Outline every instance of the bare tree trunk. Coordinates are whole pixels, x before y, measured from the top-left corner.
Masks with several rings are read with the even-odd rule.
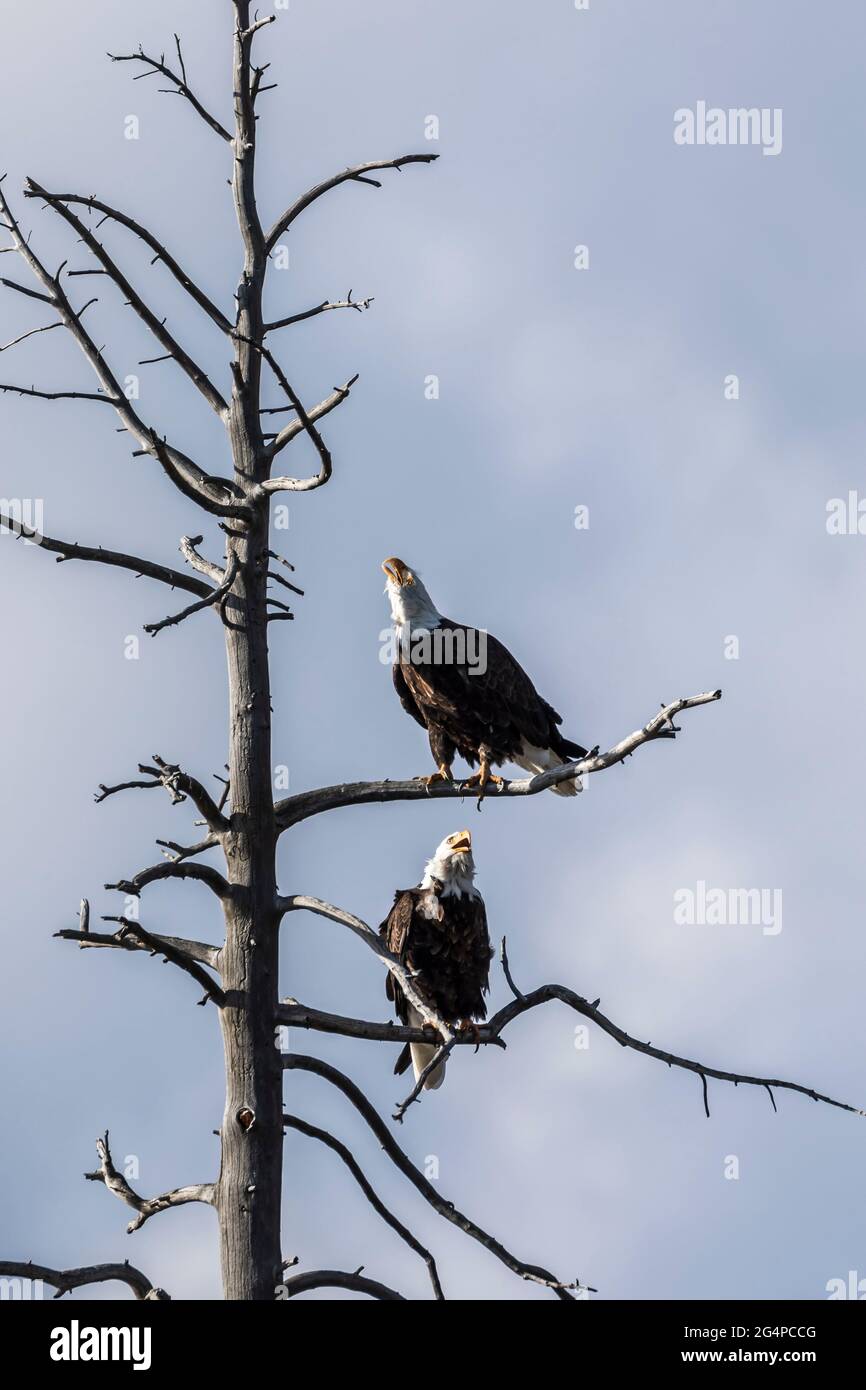
[[[231,734],[229,772],[232,794],[231,831],[226,843],[228,877],[234,891],[226,909],[226,940],[221,956],[221,971],[227,1002],[221,1013],[226,1079],[226,1103],[221,1134],[222,1160],[217,1192],[224,1297],[233,1300],[272,1300],[281,1276],[280,1220],[283,1148],[281,1059],[275,1045],[274,1019],[278,998],[278,916],[276,912],[275,837],[270,766],[271,723],[265,602],[266,522],[260,519],[255,535],[232,541],[241,566],[236,605],[228,612],[227,643]]]
[[[228,549],[239,561],[239,578],[226,612],[225,628],[229,681],[231,828],[225,847],[232,898],[227,905],[222,975],[228,1003],[222,1014],[227,1096],[221,1136],[221,1170],[217,1188],[222,1274],[225,1299],[273,1301],[282,1272],[280,1227],[283,1141],[281,1060],[275,1045],[274,1017],[278,999],[279,916],[276,910],[276,835],[271,776],[271,708],[267,632],[269,498],[260,492],[250,525],[230,536]],[[267,471],[259,418],[261,370],[262,310],[266,255],[255,199],[255,122],[250,83],[249,3],[236,2],[233,84],[235,112],[233,194],[245,252],[243,273],[237,291],[236,352],[229,432],[237,488],[249,498]]]

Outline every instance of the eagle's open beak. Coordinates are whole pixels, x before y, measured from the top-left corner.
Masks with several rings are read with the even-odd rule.
[[[388,578],[392,580],[400,587],[413,583],[411,573],[406,565],[399,559],[395,557],[390,557],[382,563],[381,568]]]
[[[452,844],[452,853],[471,853],[471,834],[468,829],[461,831]]]

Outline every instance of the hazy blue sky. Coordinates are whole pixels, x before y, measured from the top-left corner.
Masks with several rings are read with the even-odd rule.
[[[331,486],[291,502],[291,530],[278,538],[307,596],[274,632],[275,761],[289,765],[293,791],[337,780],[427,772],[427,741],[396,703],[377,643],[387,617],[379,561],[395,552],[420,569],[439,607],[504,639],[583,743],[613,743],[675,697],[722,685],[723,703],[682,716],[683,734],[598,777],[579,800],[356,808],[311,821],[281,842],[281,889],[322,896],[376,923],[445,833],[470,823],[493,935],[506,935],[520,986],[559,980],[595,999],[629,1032],[710,1064],[798,1080],[863,1105],[863,595],[866,537],[827,535],[826,503],[864,485],[866,306],[862,6],[797,0],[571,4],[295,0],[258,42],[280,87],[262,98],[260,202],[268,217],[317,179],[359,161],[436,148],[440,162],[332,193],[292,229],[291,270],[271,276],[274,316],[347,293],[376,296],[369,314],[331,313],[279,336],[289,376],[310,402],[359,370],[354,396],[326,424],[336,470]],[[123,1208],[82,1176],[107,1125],[118,1157],[138,1154],[144,1193],[215,1176],[223,1090],[218,1022],[183,974],[150,961],[53,942],[86,893],[99,913],[118,908],[101,886],[158,859],[154,837],[187,838],[193,813],[143,793],[95,806],[96,783],[122,780],[155,750],[205,776],[226,760],[222,635],[210,614],[141,643],[140,660],[125,660],[124,640],[175,602],[160,585],[53,559],[0,535],[6,617],[2,866],[5,900],[0,1256],[64,1265],[129,1257],[176,1297],[219,1296],[216,1221],[200,1206],[166,1214],[127,1238]],[[398,1136],[415,1160],[438,1159],[440,1190],[522,1256],[589,1280],[605,1298],[824,1298],[827,1280],[866,1270],[862,1189],[866,1121],[797,1097],[711,1084],[707,1121],[698,1080],[627,1051],[593,1030],[588,1051],[574,1048],[575,1015],[550,1005],[510,1027],[508,1052],[459,1053],[444,1088],[413,1109]],[[106,61],[103,50],[167,49],[181,32],[192,82],[228,121],[230,4],[195,0],[69,5],[49,0],[5,13],[0,123],[9,194],[30,174],[51,188],[96,193],[147,221],[227,308],[240,266],[224,145],[178,100]],[[205,527],[213,555],[220,536],[116,430],[113,415],[87,403],[45,404],[2,396],[2,495],[43,498],[45,532],[178,561],[177,538]],[[296,1135],[286,1142],[285,1251],[307,1266],[357,1267],[427,1298],[424,1268],[378,1221],[334,1156]],[[345,1103],[314,1078],[291,1076],[286,1103],[350,1141],[377,1187],[436,1253],[449,1295],[547,1299],[436,1218],[391,1169]],[[371,954],[338,927],[295,915],[284,924],[283,992],[336,1011],[386,1018],[382,973]],[[142,411],[214,472],[227,467],[220,427],[170,363],[142,368]],[[783,150],[676,146],[673,112],[698,103],[783,109]],[[697,885],[782,890],[784,927],[676,925],[673,894]],[[118,228],[104,236],[190,348],[227,382],[221,337]],[[92,389],[85,361],[57,332],[0,355],[0,380]],[[386,1114],[406,1087],[392,1077],[393,1048],[303,1034],[292,1043],[342,1065]],[[220,917],[208,895],[184,884],[147,890],[141,920],[153,929],[219,941]],[[153,341],[103,281],[91,320],[123,374],[153,352]],[[48,264],[87,265],[50,212],[16,202]],[[2,342],[45,320],[37,304],[5,296]],[[303,438],[292,451],[291,472],[311,463]],[[590,269],[573,269],[575,245],[589,245]],[[140,117],[140,140],[123,138],[127,115]],[[724,399],[729,373],[740,376],[740,400]],[[439,142],[424,140],[428,115],[440,120]],[[577,505],[589,506],[589,530],[574,529]],[[491,1006],[508,998],[497,968]]]

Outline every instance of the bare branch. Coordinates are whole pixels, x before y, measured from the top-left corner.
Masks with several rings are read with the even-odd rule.
[[[308,491],[328,482],[332,472],[332,461],[330,453],[314,424],[274,356],[267,347],[238,333],[236,337],[246,342],[267,362],[296,413],[298,421],[308,434],[320,456],[321,466],[319,474],[314,477],[302,480],[279,479],[280,490]],[[279,447],[279,434],[266,451],[272,459]],[[276,490],[271,483],[265,483],[265,490]]]
[[[48,304],[53,305],[54,301],[52,297],[8,279],[4,277],[0,277],[0,284],[25,296]],[[17,246],[10,248],[4,248],[8,251],[19,251]]]
[[[341,387],[335,387],[332,393],[314,407],[307,411],[308,420],[315,422],[333,410],[349,396],[352,387],[359,378],[357,373]],[[304,430],[304,424],[297,418],[275,435],[272,455],[279,452],[299,434]],[[286,413],[295,409],[291,405],[286,407],[273,407],[263,408],[260,413],[264,416]],[[280,480],[269,480],[265,485],[267,491],[280,490],[274,485]]]
[[[211,834],[207,839],[192,847],[172,846],[169,842],[157,841],[185,856],[214,847],[220,842],[218,837],[230,830],[230,823],[221,812],[227,798],[227,790],[222,794],[220,806],[216,804],[210,794],[198,779],[182,771],[179,765],[169,763],[155,753],[152,757],[155,765],[139,764],[139,770],[147,780],[137,779],[113,785],[100,784],[94,799],[99,804],[110,797],[126,790],[165,788],[170,794],[173,804],[180,804],[188,798],[192,801],[203,817],[202,823],[209,827]]]
[[[733,1084],[757,1086],[767,1090],[775,1109],[773,1089],[789,1090],[856,1115],[866,1115],[866,1111],[834,1099],[802,1084],[722,1070],[677,1055],[636,1039],[600,1012],[597,999],[593,1004],[568,987],[557,984],[544,985],[524,995],[518,991],[508,970],[507,978],[515,998],[475,1031],[456,1035],[452,1045],[482,1046],[486,1045],[505,1046],[502,1034],[506,1026],[523,1014],[541,1005],[557,1000],[596,1024],[622,1046],[698,1075],[702,1080],[705,1110],[709,1114],[706,1098],[706,1081],[708,1077]],[[276,1024],[286,1027],[296,1027],[360,1039],[399,1043],[430,1042],[430,1035],[422,1030],[389,1023],[379,1023],[328,1013],[289,999],[278,1004],[275,1016]],[[447,1053],[443,1047],[432,1058],[429,1069],[433,1071]],[[408,1101],[398,1107],[401,1114],[405,1111]]]
[[[111,1263],[60,1270],[56,1270],[30,1261],[24,1262],[0,1261],[0,1276],[39,1281],[57,1289],[56,1299],[76,1288],[117,1280],[130,1286],[137,1300],[170,1301],[170,1296],[162,1289],[157,1287],[138,1269],[127,1262]]]
[[[325,1130],[311,1124],[296,1115],[284,1114],[282,1124],[324,1144],[340,1157],[377,1213],[426,1264],[433,1289],[435,1298],[441,1301],[444,1297],[434,1257],[383,1203],[374,1190],[351,1152],[342,1142]]]
[[[7,219],[18,251],[35,277],[48,292],[44,296],[31,291],[33,297],[51,303],[74,338],[92,368],[106,396],[110,398],[125,429],[129,431],[140,445],[140,452],[155,457],[167,475],[181,492],[206,510],[221,516],[245,518],[250,514],[242,495],[238,501],[232,501],[232,493],[238,494],[232,481],[210,478],[180,450],[170,446],[140,419],[121,387],[103,354],[85,328],[61,286],[58,275],[53,277],[28,245],[0,186],[0,210]],[[4,282],[20,290],[13,282]]]
[[[163,849],[163,857],[171,862],[175,862],[199,855],[211,849],[218,847],[221,842],[220,837],[214,834],[210,834],[195,844],[186,846],[171,840],[156,839],[155,843]]]
[[[460,783],[427,786],[423,778],[407,781],[384,781],[341,784],[298,794],[278,802],[275,808],[278,826],[281,831],[310,817],[335,808],[381,802],[408,801],[463,798],[466,793]],[[558,783],[601,771],[622,762],[644,744],[660,739],[671,738],[679,731],[671,724],[675,715],[684,710],[721,699],[721,689],[676,701],[662,708],[644,727],[627,736],[604,754],[594,750],[579,762],[566,764],[529,778],[505,782],[487,799],[494,801],[510,797],[535,795]]]
[[[500,945],[500,959],[506,980],[515,998],[521,1002],[525,1002],[525,997],[519,990],[514,982],[510,969],[505,936],[503,936]]]
[[[300,1054],[286,1054],[282,1058],[284,1070],[300,1070],[320,1076],[341,1091],[365,1120],[389,1158],[438,1214],[473,1238],[490,1251],[507,1267],[522,1278],[550,1288],[564,1301],[573,1301],[571,1289],[580,1288],[579,1281],[566,1285],[547,1270],[539,1266],[526,1264],[513,1255],[498,1241],[460,1212],[453,1203],[444,1198],[412,1162],[396,1142],[387,1127],[362,1091],[344,1074],[326,1062]]]
[[[267,556],[273,559],[293,573],[295,572],[295,567],[292,563],[277,552],[270,549],[267,552]]]
[[[206,991],[199,1003],[203,1004],[209,999],[219,1008],[225,1007],[226,995],[212,978],[192,956],[189,951],[194,950],[199,954],[204,951],[218,960],[218,952],[198,943],[188,943],[182,940],[155,936],[145,930],[139,923],[122,916],[104,916],[102,920],[119,923],[119,929],[112,940],[122,948],[128,940],[154,955],[162,955],[165,962],[173,964],[191,976]],[[55,934],[68,939],[76,939],[73,933],[62,932]]]
[[[61,320],[50,324],[32,329],[22,334],[10,341],[0,347],[0,353],[4,352],[25,341],[30,338],[59,327],[64,326]],[[13,250],[16,248],[8,248],[7,249]]]
[[[225,578],[225,570],[220,566],[207,560],[198,554],[196,547],[203,542],[203,536],[199,535],[194,537],[184,536],[180,540],[179,548],[187,562],[194,569],[200,573],[205,574],[217,584],[222,583]]]
[[[224,817],[208,791],[198,779],[186,773],[177,765],[166,762],[159,754],[152,754],[152,760],[156,767],[141,764],[138,770],[154,775],[162,786],[171,793],[173,804],[179,804],[189,797],[204,819],[205,823],[213,834],[220,835],[226,833],[231,828],[228,820]]]
[[[113,890],[137,897],[145,887],[154,882],[172,879],[188,879],[201,882],[207,886],[223,901],[234,897],[234,891],[231,886],[217,870],[209,865],[173,861],[161,863],[142,870],[130,880],[122,880],[113,884],[107,883],[103,886],[109,891]]]
[[[12,392],[22,396],[42,399],[51,401],[67,399],[75,399],[91,401],[111,405],[116,409],[121,403],[121,398],[114,398],[94,392],[87,392],[74,390],[60,391],[50,391],[6,383],[0,383],[0,393]]]
[[[155,253],[151,264],[161,262],[175,279],[218,326],[224,333],[230,333],[232,326],[229,320],[198,286],[154,234],[132,217],[93,196],[86,196],[69,193],[54,193],[51,198],[61,203],[81,205],[89,209],[97,211],[131,231]],[[106,274],[105,270],[92,271],[67,272],[71,274]]]
[[[169,446],[149,429],[144,435],[135,434],[143,445],[141,452],[155,457],[167,475],[179,490],[205,510],[215,515],[240,519],[249,519],[250,512],[243,495],[232,480],[208,475],[177,449]]]
[[[201,1184],[177,1189],[149,1199],[142,1198],[133,1190],[123,1175],[117,1171],[113,1164],[109,1144],[109,1135],[107,1130],[103,1137],[95,1142],[100,1162],[100,1171],[84,1173],[86,1180],[103,1182],[110,1192],[135,1210],[139,1214],[127,1227],[127,1232],[131,1234],[140,1229],[150,1217],[169,1208],[195,1202],[213,1205],[215,1198],[214,1184]]]
[[[457,1041],[456,1034],[446,1042],[441,1042],[436,1050],[414,1080],[414,1084],[408,1095],[398,1103],[392,1117],[395,1122],[402,1124],[403,1118],[410,1106],[418,1100],[425,1087],[428,1078],[441,1066],[443,1067]]]
[[[140,46],[137,53],[129,54],[106,54],[112,62],[139,62],[145,64],[151,73],[160,73],[168,80],[175,84],[175,93],[186,98],[201,118],[226,142],[231,143],[232,138],[228,130],[214,117],[209,113],[186,83],[185,77],[176,75],[164,62],[164,56],[157,60],[147,55]],[[149,75],[146,73],[139,76]]]
[[[415,988],[412,974],[400,960],[388,950],[376,932],[367,924],[353,915],[314,897],[295,895],[278,899],[277,906],[279,912],[283,914],[300,910],[307,910],[345,926],[367,944],[396,978],[407,997],[425,1020],[435,1027],[446,1044],[453,1041],[453,1032]]]
[[[184,957],[188,960],[208,965],[215,969],[219,968],[220,948],[207,943],[146,932],[141,928],[134,934],[121,931],[114,933],[96,933],[81,928],[77,930],[64,929],[54,933],[55,937],[76,942],[81,949],[97,948],[136,951],[161,954],[169,960],[169,952]],[[129,923],[127,919],[118,917],[106,917],[102,919],[121,922],[129,926],[140,927],[135,923]]]
[[[305,311],[299,312],[270,323],[266,324],[263,330],[264,334],[304,321],[330,311],[342,309],[353,309],[359,312],[366,310],[374,301],[374,297],[370,296],[361,300],[353,300],[351,289],[346,299],[341,301],[324,301]]]
[[[237,327],[260,336],[261,298],[267,265],[263,231],[256,201],[255,162],[257,135],[254,96],[261,84],[257,74],[252,74],[251,54],[252,34],[248,32],[249,0],[235,0],[236,20],[233,43],[234,161],[231,182],[237,220],[245,252],[245,274],[237,299]],[[250,399],[258,403],[258,370],[238,351],[234,368],[252,392]]]
[[[245,42],[250,39],[260,29],[276,21],[276,15],[270,15],[257,20],[251,25],[240,32],[240,41]]]
[[[437,153],[402,156],[396,159],[370,162],[349,168],[310,189],[292,204],[276,221],[266,236],[266,249],[270,253],[280,237],[304,210],[330,190],[350,181],[366,183],[381,187],[379,182],[366,176],[373,172],[400,168],[411,163],[433,163],[438,157]]]
[[[109,933],[102,931],[89,931],[85,933],[64,929],[53,934],[65,941],[78,941],[79,947],[86,948],[120,949],[124,951],[145,951],[151,956],[161,955],[165,961],[179,967],[203,988],[204,994],[198,1004],[207,1004],[208,999],[220,1009],[225,1006],[225,993],[195,959],[206,959],[209,965],[214,965],[220,955],[217,948],[200,941],[186,941],[181,937],[162,937],[146,931],[138,922],[132,922],[126,917],[105,917],[103,922],[120,922],[120,930]]]
[[[237,556],[233,553],[231,557],[222,583],[216,588],[209,591],[207,597],[201,599],[177,613],[152,624],[144,624],[144,630],[153,636],[164,629],[179,624],[187,618],[208,607],[220,606],[230,591],[238,572],[239,564]]]
[[[366,1040],[399,1044],[410,1043],[423,1043],[430,1046],[431,1038],[429,1030],[400,1025],[391,1020],[384,1022],[369,1021],[328,1012],[301,1003],[293,998],[286,998],[277,1005],[274,1019],[278,1025]],[[462,1032],[455,1035],[455,1045],[477,1047],[479,1041],[473,1033]],[[485,1030],[479,1029],[480,1043],[498,1046],[504,1050],[507,1044],[500,1038],[487,1035]]]
[[[269,570],[268,573],[268,579],[279,584],[299,596],[304,596],[304,591],[289,581],[279,574]]]
[[[25,185],[25,197],[41,199],[72,227],[121,291],[127,301],[149,329],[167,354],[173,357],[215,412],[225,421],[228,414],[228,405],[207,375],[189,355],[141,297],[102,244],[85,224],[58,195],[52,194],[29,177]]]
[[[118,784],[108,785],[100,783],[94,797],[95,803],[100,804],[107,799],[124,791],[139,789],[157,789],[162,787],[163,783],[159,780],[142,780],[136,779]]]
[[[173,588],[177,588],[194,594],[205,595],[213,591],[204,583],[169,567],[135,556],[108,550],[101,547],[88,547],[42,535],[11,517],[0,514],[0,526],[22,538],[33,540],[44,550],[58,554],[58,563],[68,560],[78,560],[95,562],[128,570],[139,576],[155,579]]]
[[[405,1301],[404,1296],[388,1286],[362,1275],[360,1271],[350,1272],[331,1270],[316,1270],[295,1275],[283,1280],[283,1285],[289,1298],[308,1291],[325,1287],[333,1287],[345,1289],[364,1294],[381,1301]]]
[[[706,1077],[738,1085],[751,1085],[767,1089],[772,1100],[772,1089],[782,1089],[802,1093],[813,1100],[860,1115],[866,1115],[866,1111],[834,1099],[798,1083],[725,1071],[677,1055],[635,1039],[599,1011],[597,1000],[593,1005],[568,987],[550,983],[515,999],[496,1013],[487,1023],[479,1027],[479,1040],[482,1044],[498,1040],[507,1024],[529,1010],[553,1000],[558,1000],[596,1024],[624,1047],[632,1049],[664,1062],[670,1067],[678,1067],[692,1072],[701,1077],[706,1098]]]
[[[298,479],[287,477],[278,477],[265,480],[262,486],[266,493],[285,491],[306,491],[320,486],[327,481],[331,471],[330,458],[314,428],[314,422],[332,410],[349,396],[352,387],[358,380],[358,373],[340,387],[336,387],[331,395],[310,411],[298,410],[298,417],[277,434],[268,449],[271,460],[304,429],[308,432],[317,444],[322,462],[320,473],[309,479]]]

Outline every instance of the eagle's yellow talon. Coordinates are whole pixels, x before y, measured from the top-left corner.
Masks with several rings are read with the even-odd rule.
[[[491,771],[489,761],[482,759],[479,771],[471,776],[462,786],[465,789],[478,787],[479,799],[483,798],[487,786],[491,783],[501,789],[505,779]]]
[[[447,784],[451,784],[453,780],[450,766],[444,763],[439,765],[439,770],[434,773],[420,777],[419,779],[428,789],[433,785],[439,782]]]

